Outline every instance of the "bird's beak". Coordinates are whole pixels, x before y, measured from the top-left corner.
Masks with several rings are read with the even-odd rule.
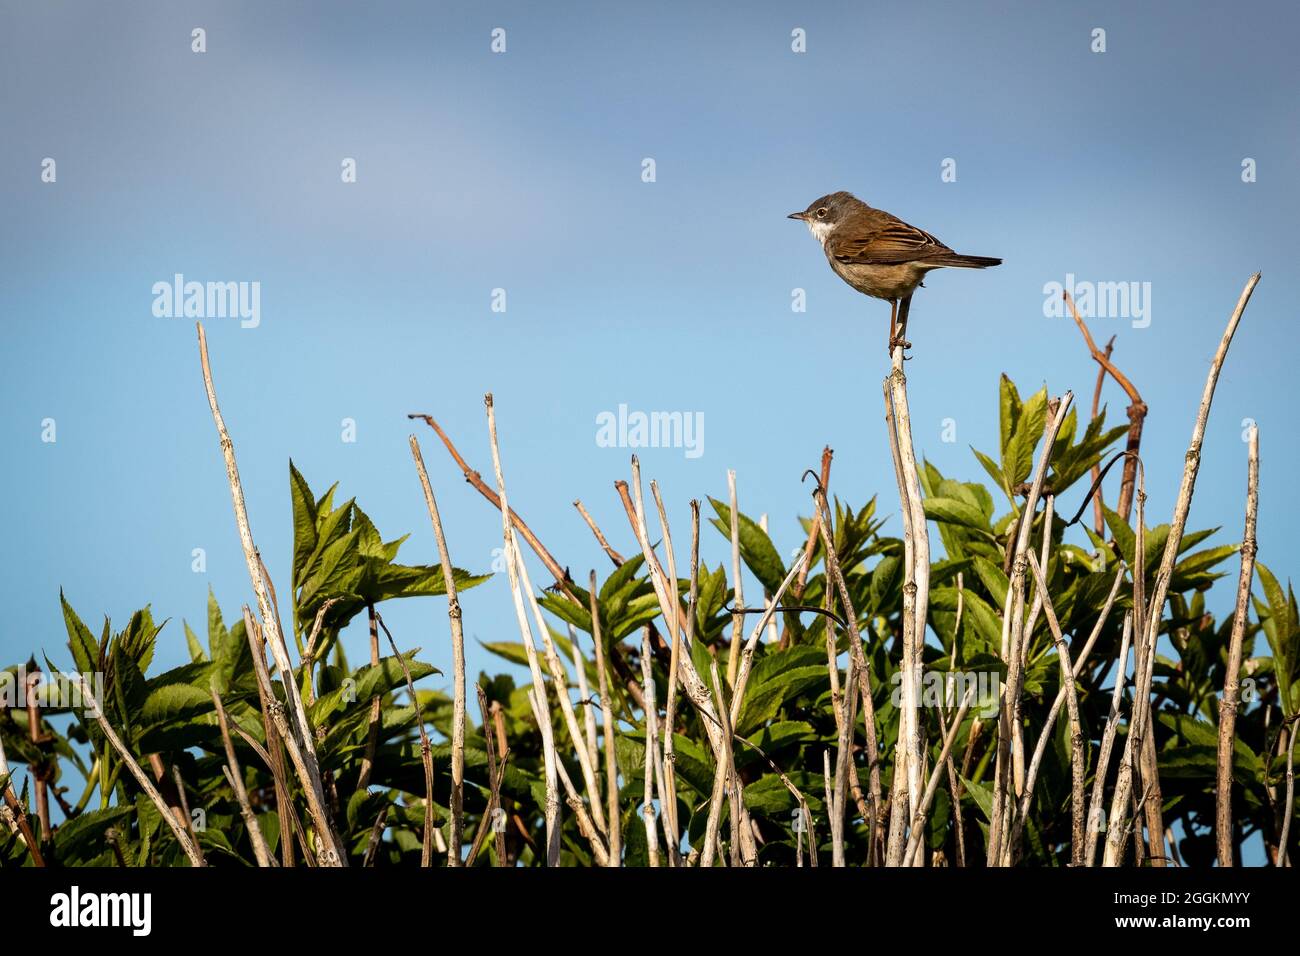
[[[807,212],[796,212],[788,215],[787,218],[795,220],[806,221],[807,217]]]

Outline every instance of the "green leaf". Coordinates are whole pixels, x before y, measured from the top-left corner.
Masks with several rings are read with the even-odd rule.
[[[955,498],[933,497],[924,500],[923,505],[927,518],[940,522],[946,522],[979,531],[991,536],[987,518],[977,506]]]
[[[525,667],[529,666],[527,652],[525,646],[519,642],[480,642],[481,646],[488,651],[513,663]]]
[[[53,840],[59,860],[64,863],[82,863],[99,856],[105,847],[104,838],[105,832],[112,827],[117,827],[123,834],[122,838],[124,843],[127,828],[124,824],[135,810],[131,805],[110,807],[106,809],[85,811],[73,818],[62,823],[54,833]]]
[[[290,492],[294,536],[292,584],[295,591],[301,585],[307,561],[315,549],[317,542],[316,526],[317,518],[315,499],[305,479],[290,460],[289,466],[290,476]]]
[[[176,721],[185,722],[214,708],[210,693],[188,683],[164,683],[150,690],[139,711],[137,719],[138,726],[145,728]]]
[[[790,667],[783,670],[771,679],[757,684],[751,683],[747,689],[737,724],[737,732],[746,737],[754,729],[774,718],[784,704],[792,701],[810,688],[822,682],[830,682],[823,649],[821,663]]]
[[[1103,513],[1106,524],[1118,546],[1125,561],[1133,565],[1136,543],[1136,536],[1133,529],[1115,512],[1103,504]]]
[[[776,592],[785,576],[786,570],[778,553],[767,534],[751,519],[742,513],[738,517],[738,533],[740,553],[745,564],[759,581],[767,593],[771,594]],[[718,519],[712,519],[712,523],[729,541],[731,516],[729,507],[711,496],[710,501],[718,515]]]
[[[1032,470],[1035,449],[1042,439],[1047,407],[1047,394],[1045,386],[1025,401],[1016,420],[1014,432],[1003,458],[1003,468],[1008,485],[1013,489],[1028,478]]]
[[[1000,467],[988,456],[971,446],[970,449],[985,470],[1012,504],[1015,504],[1011,489]]]
[[[1000,438],[999,449],[1005,463],[1021,410],[1021,402],[1016,387],[1005,373],[1000,376],[999,387],[999,420]]]
[[[60,599],[65,625],[69,639],[69,648],[78,671],[83,674],[93,673],[101,669],[99,664],[101,645],[92,635],[68,602],[60,590]]]
[[[198,638],[190,627],[187,622],[183,621],[183,628],[187,643],[187,647],[191,656],[191,660],[195,662],[202,662],[208,660],[207,655],[202,646]]]
[[[390,656],[382,659],[378,665],[367,665],[354,672],[350,677],[351,682],[344,682],[338,687],[322,695],[308,711],[313,725],[319,726],[328,721],[333,714],[348,707],[360,704],[368,706],[371,697],[385,693],[406,682],[402,667],[396,658]],[[404,654],[413,682],[431,674],[442,673],[437,668],[416,660],[414,656],[419,650],[415,649]]]

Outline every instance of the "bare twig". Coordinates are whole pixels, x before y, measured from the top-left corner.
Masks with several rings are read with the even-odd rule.
[[[903,829],[915,815],[919,804],[924,755],[923,731],[918,702],[922,669],[922,652],[928,615],[929,578],[930,572],[928,527],[925,516],[912,436],[905,375],[903,370],[904,350],[901,344],[891,349],[891,372],[883,383],[887,427],[898,487],[904,531],[903,636],[901,675],[903,685],[901,725],[895,774],[900,775],[895,794],[901,797],[901,787],[906,787],[906,807],[896,804],[891,825],[889,865],[902,865]]]
[[[567,572],[543,545],[534,533],[517,513],[508,507],[502,518],[523,537],[553,577],[557,591],[580,608],[582,603],[571,587]],[[504,499],[490,488],[479,473],[471,468],[436,421],[431,416],[424,414],[409,414],[408,418],[422,420],[434,430],[470,484],[500,511]],[[641,691],[622,657],[616,651],[610,654],[610,664],[624,681],[628,692],[637,703],[641,704]]]
[[[925,830],[925,820],[931,803],[938,788],[941,769],[946,763],[976,691],[976,686],[972,683],[967,689],[945,739],[939,757],[931,771],[927,785],[918,805],[918,810],[912,821],[908,845],[904,854],[904,858],[909,866],[917,866]]]
[[[260,867],[270,867],[276,865],[265,841],[255,814],[250,805],[241,770],[231,737],[226,713],[220,698],[215,689],[210,689],[218,720],[227,760],[226,774],[231,786],[236,796],[256,859]]]
[[[273,723],[278,737],[283,741],[307,798],[309,811],[317,831],[319,863],[328,866],[345,866],[347,861],[333,848],[337,845],[323,795],[312,790],[310,770],[295,734],[286,717],[284,705],[275,697],[264,655],[262,628],[258,627],[252,616],[251,610],[244,606],[243,611],[247,638],[252,652],[255,674],[260,686],[259,696],[264,703],[265,713]],[[294,683],[290,673],[281,683],[287,689]]]
[[[434,773],[431,741],[428,735],[422,710],[407,661],[398,649],[392,635],[381,616],[376,614],[378,622],[388,640],[394,655],[403,673],[408,693],[411,699],[421,743],[421,756],[425,779],[424,824],[421,866],[427,868],[432,866],[434,835]],[[449,843],[449,850],[453,848],[459,855],[459,846]]]
[[[545,690],[545,685],[528,621],[520,580],[522,561],[515,539],[512,519],[513,514],[508,505],[497,437],[492,395],[488,393],[484,398],[498,494],[491,498],[502,513],[504,550],[517,622],[525,648],[535,697],[545,719],[539,721],[539,729],[542,736],[546,801],[544,810],[547,844],[545,857],[547,866],[558,866],[560,858],[559,786],[552,726],[549,716],[549,704]],[[426,419],[441,436],[441,431],[431,419]]]
[[[1096,493],[1093,497],[1094,521],[1094,527],[1098,536],[1105,535],[1104,508],[1102,489],[1098,487]],[[1100,410],[1100,399],[1106,376],[1106,366],[1100,362],[1093,397],[1091,409],[1091,418],[1096,419]],[[1101,472],[1099,462],[1090,469],[1090,476],[1095,486],[1098,482]],[[1115,337],[1113,335],[1106,345],[1103,355],[1106,360],[1110,359],[1113,352]]]
[[[1086,325],[1080,317],[1068,291],[1063,293],[1063,298],[1081,332],[1092,355],[1103,371],[1109,373],[1127,394],[1130,400],[1128,411],[1130,427],[1126,449],[1130,453],[1125,460],[1117,511],[1124,521],[1128,522],[1134,489],[1136,461],[1139,452],[1144,422],[1148,409],[1135,386],[1110,360],[1111,348],[1109,344],[1105,353],[1098,349]],[[1100,514],[1100,493],[1099,489],[1095,513]]]
[[[449,850],[448,863],[453,866],[460,866],[464,827],[463,810],[466,716],[466,673],[462,614],[451,560],[437,505],[417,439],[413,435],[409,437],[410,449],[416,466],[436,540],[448,604],[448,613],[452,642],[454,677],[454,690],[451,765],[451,786],[450,805],[451,827],[448,840]]]
[[[642,683],[645,692],[646,706],[644,711],[645,721],[645,755],[643,771],[643,798],[642,811],[649,866],[653,868],[659,865],[656,813],[653,802],[656,745],[655,720],[657,709],[657,697],[651,669],[651,655],[649,643],[648,628],[643,628],[641,649]]]
[[[597,829],[602,835],[607,831],[594,768],[588,752],[582,728],[579,723],[569,693],[567,672],[560,660],[532,586],[524,561],[518,560],[518,571],[522,590],[533,612],[536,628],[542,637],[544,656],[551,674],[559,704],[581,771],[591,807],[590,814]]]
[[[864,726],[869,778],[868,784],[870,803],[868,825],[869,841],[868,862],[874,862],[882,798],[881,791],[879,746],[876,732],[874,704],[870,682],[870,671],[863,651],[857,618],[833,542],[833,521],[823,487],[814,490],[814,501],[817,509],[818,529],[826,556],[827,588],[828,595],[833,585],[843,607],[849,635],[850,658],[864,712]]]
[[[727,474],[729,491],[733,602],[732,636],[728,655],[727,674],[728,684],[734,688],[737,676],[738,659],[743,638],[744,612],[743,585],[739,541],[739,516],[736,487],[736,472],[730,469]]]
[[[109,743],[118,754],[143,791],[154,804],[172,832],[193,867],[201,867],[206,865],[187,829],[164,800],[136,759],[117,734],[97,704],[92,702],[86,709],[86,715],[96,720]],[[84,700],[93,701],[92,692],[84,677],[73,673],[73,678],[80,683]]]
[[[1286,780],[1283,822],[1280,830],[1278,846],[1279,866],[1290,868],[1291,864],[1288,847],[1290,826],[1295,813],[1294,770],[1295,747],[1298,728],[1296,718],[1292,717],[1286,721],[1285,727],[1287,736],[1286,751],[1287,755],[1286,768]]]
[[[362,866],[366,868],[373,866],[377,851],[380,845],[387,820],[389,806],[386,802],[381,808],[372,827],[363,858]]]
[[[12,820],[12,824],[18,831],[36,867],[42,867],[46,865],[42,854],[38,835],[31,827],[24,808],[13,787],[11,771],[4,752],[2,735],[0,735],[0,778],[3,782],[2,793],[4,806],[0,808]]]
[[[1009,865],[1011,842],[1008,838],[1014,797],[1011,752],[1014,725],[1023,678],[1024,660],[1021,653],[1024,641],[1026,579],[1031,532],[1038,501],[1048,468],[1054,443],[1072,400],[1072,393],[1067,391],[1060,399],[1050,402],[1048,408],[1049,421],[1032,483],[1022,512],[1015,543],[1012,572],[1003,621],[1003,651],[1006,656],[1008,674],[1004,687],[999,721],[988,857],[989,865]]]
[[[601,547],[616,567],[620,566],[625,562],[625,558],[610,546],[605,536],[586,509],[581,500],[575,500],[573,504],[589,527]]]
[[[609,691],[609,684],[606,670],[598,600],[596,575],[594,569],[590,574],[589,590],[593,640],[598,677],[605,753],[606,795],[608,801],[609,849],[609,858],[612,866],[621,866],[621,824],[618,797],[619,792],[614,719]]]
[[[1085,744],[1080,716],[1073,664],[1048,591],[1045,576],[1032,552],[1027,552],[1026,556],[1043,599],[1043,608],[1056,645],[1062,688],[1065,692],[1071,733],[1072,801],[1072,866],[1082,866],[1084,859],[1085,819],[1086,814],[1085,795],[1085,777],[1086,767],[1084,749]]]
[[[305,830],[293,805],[287,797],[288,789],[281,754],[278,760],[273,759],[274,751],[268,752],[258,741],[246,732],[238,724],[234,724],[233,729],[261,760],[276,780],[277,803],[281,824],[282,867],[292,867],[296,864],[292,849],[295,835],[308,867],[317,867]],[[271,718],[264,711],[263,716],[264,726],[269,726],[274,736],[276,750],[280,747],[278,733]],[[279,798],[282,788],[287,796],[282,802]]]
[[[1217,381],[1233,337],[1261,275],[1257,273],[1248,279],[1229,320],[1210,367],[1185,461],[1185,467],[1160,567],[1155,577],[1152,595],[1145,611],[1141,632],[1135,628],[1135,654],[1140,660],[1153,656],[1164,606],[1191,505],[1205,431]],[[1134,717],[1115,789],[1103,863],[1107,867],[1120,865],[1126,834],[1121,810],[1128,806],[1132,792],[1132,774],[1130,769],[1137,755],[1129,756],[1134,739],[1141,736],[1145,702],[1149,702],[1151,674],[1152,668],[1144,666],[1142,685],[1135,690]]]
[[[1115,672],[1112,699],[1103,734],[1096,765],[1093,789],[1091,794],[1087,822],[1087,835],[1085,853],[1085,866],[1090,867],[1094,866],[1096,851],[1096,833],[1105,832],[1103,802],[1105,785],[1114,741],[1118,731],[1120,709],[1126,678],[1127,661],[1133,627],[1131,614],[1125,616]]]
[[[302,765],[303,781],[309,800],[318,805],[321,820],[326,821],[324,789],[315,755],[313,734],[294,675],[294,670],[282,632],[277,612],[272,602],[269,580],[253,540],[233,445],[218,405],[209,362],[205,334],[201,324],[196,322],[203,379],[210,408],[220,439],[238,532],[269,646],[281,672],[296,741],[298,754],[295,763]],[[339,866],[347,866],[346,854],[329,826],[320,835],[331,855],[330,862]]]
[[[492,763],[489,794],[489,799],[480,820],[467,860],[470,866],[474,865],[485,841],[489,829],[493,830],[498,842],[497,853],[499,866],[504,865],[504,838],[502,830],[495,826],[495,815],[500,805],[500,793],[509,756],[509,749],[504,753],[498,763],[495,757],[495,749],[490,740],[490,735],[486,735],[489,747],[492,751]]]
[[[369,708],[366,745],[361,760],[357,785],[357,790],[366,790],[369,786],[377,753],[379,733],[381,728],[381,695],[376,694],[371,697]],[[378,667],[381,659],[377,618],[373,603],[367,603],[370,663],[372,667]]]
[[[1047,747],[1052,737],[1056,721],[1069,693],[1069,689],[1063,682],[1040,732],[1038,742],[1028,768],[1024,789],[1021,795],[1012,841],[1013,845],[1018,845],[1023,827],[1028,818],[1028,814],[1036,784],[1038,772]],[[1106,601],[1095,625],[1073,665],[1073,672],[1076,680],[1082,674],[1092,649],[1103,629],[1117,596],[1124,572],[1122,564],[1117,573]]]
[[[1252,426],[1249,432],[1247,496],[1244,533],[1240,551],[1240,571],[1235,610],[1232,623],[1227,666],[1221,703],[1218,733],[1216,787],[1216,842],[1219,867],[1233,866],[1231,805],[1232,769],[1236,719],[1239,703],[1239,685],[1243,643],[1251,591],[1256,550],[1256,527],[1258,504],[1259,452],[1258,427]],[[1285,812],[1290,816],[1292,808],[1288,805]],[[1284,842],[1278,849],[1285,852]]]
[[[678,825],[676,799],[674,730],[675,724],[677,689],[677,675],[681,654],[681,637],[680,602],[675,599],[671,602],[672,618],[670,622],[671,643],[670,664],[666,691],[662,748],[664,789],[662,796],[665,830],[665,838],[670,866],[680,866],[680,831]],[[678,584],[674,553],[667,515],[657,483],[652,480],[650,484],[657,508],[668,568],[669,589],[676,599]]]

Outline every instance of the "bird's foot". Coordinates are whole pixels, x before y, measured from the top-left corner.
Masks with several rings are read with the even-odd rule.
[[[893,352],[895,348],[901,347],[905,352],[912,347],[912,343],[899,336],[894,336],[889,341],[887,350],[887,354],[892,357]],[[905,353],[904,360],[911,359]]]

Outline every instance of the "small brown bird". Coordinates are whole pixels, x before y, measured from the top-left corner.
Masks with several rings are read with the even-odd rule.
[[[941,267],[984,268],[1001,264],[1002,259],[958,254],[931,235],[882,210],[872,208],[844,190],[818,198],[804,211],[790,214],[788,218],[804,221],[821,244],[831,267],[845,282],[861,293],[891,302],[890,354],[895,347],[911,347],[904,339],[911,296],[929,271]]]

